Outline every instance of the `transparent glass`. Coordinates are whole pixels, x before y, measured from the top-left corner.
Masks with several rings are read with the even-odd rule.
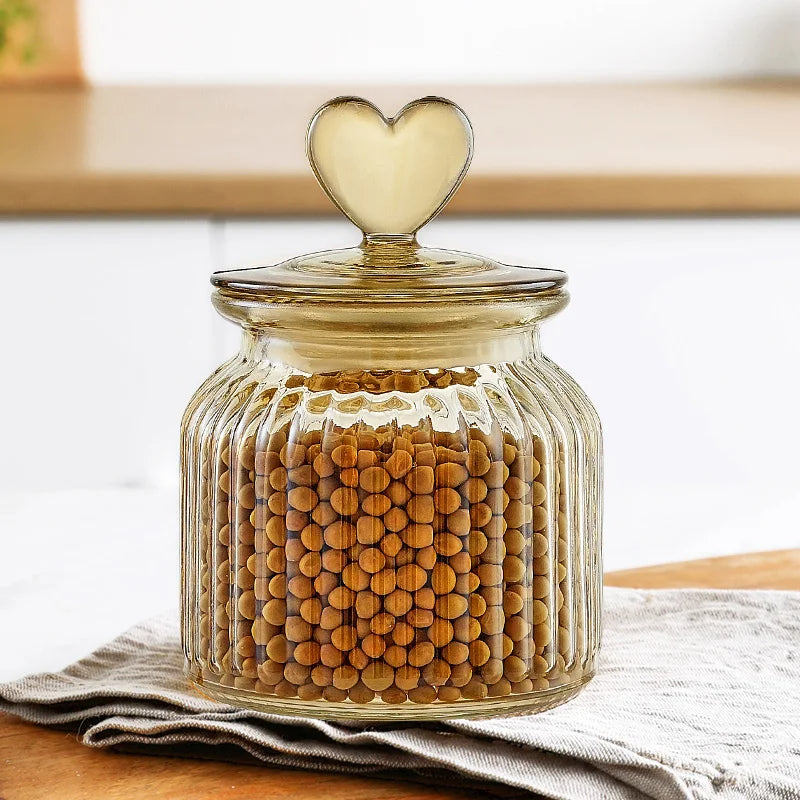
[[[189,679],[212,698],[269,712],[355,719],[426,719],[528,712],[549,708],[575,695],[594,673],[600,630],[601,431],[596,413],[577,384],[539,351],[538,323],[567,304],[564,272],[504,265],[481,256],[419,247],[414,233],[443,208],[463,179],[473,154],[472,127],[461,109],[443,98],[419,98],[390,119],[362,98],[336,98],[323,106],[308,125],[307,150],[314,174],[335,205],[363,231],[359,247],[301,257],[268,267],[215,273],[213,301],[218,312],[243,327],[242,351],[201,385],[187,408],[182,424],[183,642]]]
[[[600,637],[601,569],[601,427],[596,412],[578,384],[540,352],[537,315],[531,314],[513,330],[481,331],[480,347],[464,329],[440,333],[430,356],[416,346],[416,364],[372,370],[356,353],[371,353],[369,331],[352,329],[337,346],[340,356],[325,370],[323,359],[294,357],[304,349],[281,339],[283,333],[250,323],[244,326],[241,352],[223,365],[195,392],[182,421],[182,633],[188,676],[209,697],[268,712],[352,719],[427,719],[531,712],[550,708],[574,696],[593,675]],[[469,355],[498,355],[491,363],[473,363]],[[445,352],[447,367],[438,366],[432,354]],[[229,316],[242,322],[242,312],[229,309]]]

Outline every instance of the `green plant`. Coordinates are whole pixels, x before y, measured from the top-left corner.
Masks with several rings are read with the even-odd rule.
[[[38,23],[39,9],[35,2],[28,0],[0,0],[0,59],[6,56],[13,58],[24,64],[29,64],[35,61],[38,52],[39,36]]]

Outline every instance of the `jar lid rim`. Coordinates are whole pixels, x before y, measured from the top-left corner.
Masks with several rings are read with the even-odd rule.
[[[400,301],[502,300],[558,292],[567,283],[567,274],[563,271],[540,267],[507,265],[481,256],[449,250],[422,248],[413,240],[405,243],[363,242],[359,247],[327,251],[294,258],[275,265],[220,271],[211,274],[211,283],[222,293],[242,293],[269,304],[289,299],[295,302],[377,303]]]

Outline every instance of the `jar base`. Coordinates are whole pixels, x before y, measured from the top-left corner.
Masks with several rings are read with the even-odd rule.
[[[195,690],[209,699],[270,714],[305,717],[328,720],[352,720],[380,722],[405,721],[426,721],[448,719],[473,719],[502,716],[515,716],[542,712],[562,704],[575,697],[594,676],[593,672],[570,684],[532,692],[478,700],[461,700],[450,702],[436,701],[422,704],[406,703],[395,705],[377,701],[362,704],[321,700],[302,700],[295,698],[277,698],[246,689],[234,688],[189,676],[189,683]]]

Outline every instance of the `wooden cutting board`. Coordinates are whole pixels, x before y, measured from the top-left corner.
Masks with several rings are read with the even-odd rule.
[[[189,759],[131,755],[91,749],[78,744],[74,734],[39,728],[7,716],[0,718],[0,800],[95,800],[248,800],[320,800],[458,800],[474,798],[475,792],[439,787],[423,786],[409,782],[213,762]],[[646,588],[688,587],[786,589],[800,590],[800,549],[701,560],[621,571],[606,575],[606,585]]]

